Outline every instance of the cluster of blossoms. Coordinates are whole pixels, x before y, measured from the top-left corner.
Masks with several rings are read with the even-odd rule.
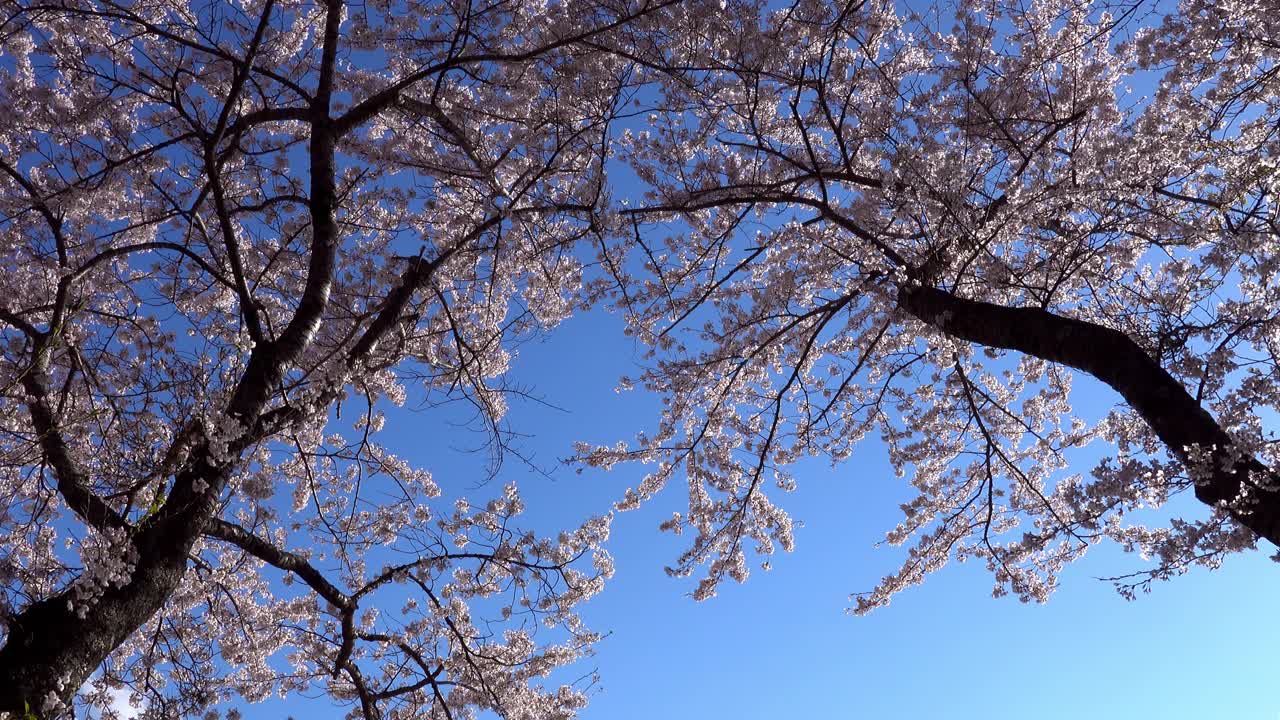
[[[83,566],[71,586],[66,607],[82,619],[88,611],[110,587],[121,587],[128,583],[137,560],[137,553],[125,529],[113,528],[101,531],[91,531],[89,537],[80,540],[78,544]]]
[[[8,3],[0,16],[0,116],[18,119],[0,126],[0,420],[0,609],[0,712],[20,714],[47,695],[56,705],[34,711],[53,717],[83,701],[105,713],[120,687],[155,717],[201,716],[227,701],[323,690],[361,717],[569,717],[585,702],[580,684],[562,681],[555,670],[588,654],[597,638],[575,614],[612,573],[606,516],[549,538],[516,528],[522,504],[516,491],[447,513],[439,496],[476,484],[477,478],[442,477],[380,441],[394,408],[468,405],[499,459],[514,436],[505,419],[515,342],[555,326],[579,306],[586,264],[578,246],[603,241],[610,227],[605,175],[613,124],[639,87],[633,68],[662,52],[646,39],[701,5],[655,2],[498,3],[479,10],[445,2],[252,1],[233,4]]]

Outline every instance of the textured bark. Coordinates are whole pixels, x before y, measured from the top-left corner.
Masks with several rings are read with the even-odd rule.
[[[30,606],[11,623],[7,641],[0,651],[0,676],[6,680],[0,688],[0,709],[19,719],[28,711],[44,719],[44,701],[52,691],[56,699],[68,706],[76,690],[90,677],[108,654],[151,618],[177,585],[185,571],[185,557],[152,557],[135,573],[127,585],[109,590],[81,619],[70,607],[72,593],[64,592]]]
[[[911,315],[953,337],[986,346],[1014,350],[1083,371],[1105,383],[1118,392],[1176,457],[1189,465],[1191,446],[1211,450],[1211,460],[1205,468],[1188,468],[1196,475],[1196,498],[1211,506],[1226,502],[1234,517],[1260,537],[1280,546],[1280,494],[1275,473],[1250,456],[1239,457],[1228,434],[1185,388],[1126,334],[1104,326],[1058,315],[1038,308],[1016,308],[969,300],[932,287],[904,287],[898,293],[898,305]],[[1246,499],[1239,500],[1243,489]]]
[[[74,695],[111,652],[148,621],[160,609],[185,576],[188,554],[214,508],[213,498],[206,496],[184,503],[171,502],[137,530],[132,539],[138,560],[127,584],[110,588],[90,606],[82,619],[74,609],[74,593],[69,589],[32,605],[11,619],[5,644],[0,650],[0,712],[7,711],[20,718],[29,710],[41,718],[53,716],[40,712],[50,692],[67,707]],[[203,462],[194,462],[182,475],[195,476],[216,487],[224,486],[227,474]]]

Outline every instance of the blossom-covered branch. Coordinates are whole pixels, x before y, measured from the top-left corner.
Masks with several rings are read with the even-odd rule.
[[[597,254],[605,273],[592,288],[627,314],[629,332],[651,347],[651,365],[625,382],[668,396],[661,422],[630,444],[582,448],[583,460],[601,467],[642,459],[653,468],[619,505],[634,508],[681,474],[689,479],[688,513],[675,513],[662,527],[693,538],[673,571],[687,575],[706,563],[697,597],[710,597],[722,577],[746,578],[751,557],[790,547],[792,520],[758,475],[765,468],[780,492],[795,486],[787,466],[808,454],[844,462],[871,432],[886,441],[891,462],[917,491],[888,541],[912,544],[900,569],[858,598],[857,611],[870,611],[954,558],[980,558],[995,574],[995,593],[1044,601],[1064,565],[1104,538],[1156,559],[1143,577],[1165,579],[1280,537],[1279,454],[1266,418],[1279,404],[1276,170],[1277,54],[1263,32],[1277,21],[1265,3],[1182,2],[1178,7],[1132,2],[951,3],[923,6],[807,0],[756,16],[727,14],[706,20],[721,44],[677,51],[659,79],[666,92],[623,140],[623,154],[646,185],[648,196],[625,211],[630,230]],[[1190,489],[1207,507],[1205,516],[1146,526],[1126,519]],[[1101,417],[1078,413],[1071,400],[1073,373],[1104,382],[1121,404]],[[1088,443],[1108,444],[1111,457],[1084,474],[1072,468]],[[820,323],[797,321],[833,306],[840,312]]]

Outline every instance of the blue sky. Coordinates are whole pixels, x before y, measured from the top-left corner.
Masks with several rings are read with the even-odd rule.
[[[1045,605],[1025,605],[1012,598],[992,599],[990,575],[979,564],[951,565],[866,618],[846,615],[849,593],[869,589],[896,564],[902,549],[873,546],[897,520],[907,485],[891,473],[877,440],[867,440],[850,461],[834,469],[816,460],[800,468],[798,490],[781,500],[800,522],[795,553],[775,556],[771,573],[755,570],[745,586],[728,583],[716,598],[699,604],[688,598],[694,582],[669,578],[662,570],[680,551],[679,539],[657,532],[657,524],[683,503],[683,488],[675,483],[649,506],[617,516],[610,544],[619,571],[602,595],[592,600],[582,613],[594,629],[610,633],[583,671],[597,669],[602,677],[583,716],[586,720],[731,718],[745,720],[781,718],[1187,718],[1280,719],[1271,650],[1280,643],[1280,627],[1273,620],[1273,598],[1280,594],[1280,569],[1262,552],[1235,557],[1220,572],[1194,572],[1130,603],[1097,577],[1140,569],[1141,559],[1103,546],[1066,571],[1062,589]],[[642,392],[614,393],[615,379],[641,363],[640,353],[622,334],[619,318],[595,312],[571,319],[542,341],[525,344],[513,366],[514,379],[561,408],[516,403],[510,417],[515,429],[532,434],[521,445],[544,468],[570,453],[572,441],[615,442],[653,424],[660,401]],[[639,477],[641,468],[622,466],[609,473],[560,467],[547,477],[508,461],[499,477],[473,494],[497,493],[505,481],[518,480],[529,506],[527,523],[551,531],[603,510]],[[431,412],[388,418],[391,444],[412,447],[449,494],[477,485],[484,457],[457,451],[468,439]],[[1110,391],[1080,379],[1077,390],[1089,404],[1111,402]],[[278,718],[280,703],[245,707],[246,718]],[[310,703],[300,718],[325,710]]]

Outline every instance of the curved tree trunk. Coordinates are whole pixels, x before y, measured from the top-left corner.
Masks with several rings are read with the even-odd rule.
[[[49,695],[68,708],[74,695],[113,650],[141,627],[165,604],[187,572],[189,552],[213,513],[215,494],[175,493],[162,509],[138,528],[131,541],[137,559],[127,584],[107,588],[102,596],[83,609],[83,617],[76,611],[74,590],[70,588],[30,606],[10,620],[7,639],[0,651],[0,712],[8,711],[16,719],[31,713],[41,718],[60,716],[64,711],[48,713],[42,712]],[[191,487],[197,479],[219,488],[225,485],[229,472],[214,468],[201,458],[180,475],[175,486]]]
[[[1166,447],[1196,474],[1195,496],[1208,505],[1228,504],[1233,517],[1261,537],[1280,547],[1280,478],[1252,456],[1237,457],[1231,437],[1185,388],[1126,334],[1107,327],[1062,316],[1036,308],[1015,308],[965,299],[940,289],[916,286],[900,288],[897,303],[907,313],[949,335],[981,345],[1014,350],[1083,371],[1112,387],[1139,413]],[[1211,451],[1210,461],[1191,469],[1188,449],[1193,446]]]
[[[81,617],[72,609],[73,592],[66,591],[30,606],[11,621],[6,642],[0,650],[0,675],[6,682],[0,689],[0,709],[19,719],[29,712],[41,718],[48,716],[43,710],[50,693],[65,707],[69,707],[72,697],[111,652],[151,618],[178,585],[187,567],[186,554],[177,543],[165,549],[163,545],[142,559],[127,585],[111,588]]]

